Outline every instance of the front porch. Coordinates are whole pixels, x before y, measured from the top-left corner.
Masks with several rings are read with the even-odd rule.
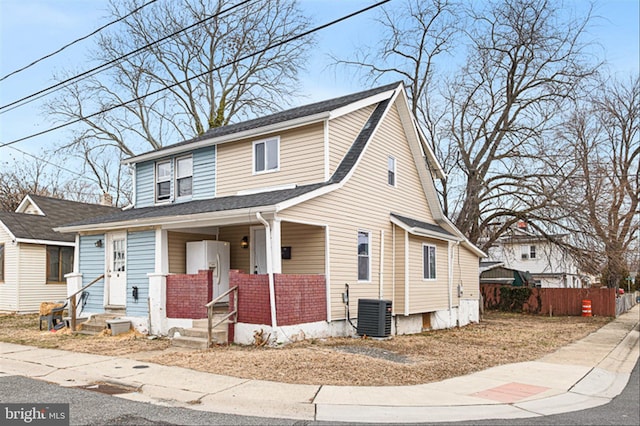
[[[229,275],[229,302],[217,304],[218,316],[226,309],[230,313],[236,311],[222,326],[227,329],[219,330],[214,340],[218,343],[228,343],[251,344],[256,343],[256,333],[267,338],[278,340],[278,328],[290,340],[303,340],[306,336],[305,330],[314,330],[313,323],[327,323],[326,281],[324,275],[314,274],[273,274],[273,301],[271,297],[269,274],[245,274],[238,270],[230,270]],[[195,274],[173,274],[166,277],[166,319],[169,329],[168,334],[172,337],[178,332],[181,337],[188,336],[193,344],[204,343],[208,313],[205,301],[212,301],[213,271],[203,270]],[[283,327],[291,332],[284,331]]]

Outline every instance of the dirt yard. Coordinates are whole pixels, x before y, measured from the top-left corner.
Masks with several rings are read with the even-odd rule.
[[[348,385],[408,385],[432,382],[463,375],[498,365],[537,359],[571,342],[582,338],[609,322],[611,318],[595,317],[549,317],[493,312],[487,312],[480,323],[457,329],[432,331],[410,336],[399,336],[386,340],[349,338],[314,339],[273,348],[263,347],[220,346],[207,350],[191,350],[171,347],[168,339],[154,339],[132,332],[116,336],[95,336],[73,335],[65,329],[57,332],[39,331],[37,315],[0,315],[0,341],[50,348],[117,356],[125,356],[143,361],[179,366],[213,373],[245,378],[307,384]]]

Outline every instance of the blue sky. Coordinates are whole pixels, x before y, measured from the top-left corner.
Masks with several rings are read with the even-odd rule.
[[[45,55],[107,23],[107,0],[0,0],[0,77]],[[365,89],[356,78],[345,74],[337,74],[324,68],[329,63],[328,53],[349,52],[352,47],[375,37],[371,33],[377,29],[371,21],[377,12],[370,11],[347,22],[342,23],[318,33],[319,44],[308,66],[308,72],[304,76],[303,92],[309,96],[302,102],[320,100]],[[598,17],[589,28],[589,37],[601,46],[596,54],[607,61],[613,74],[627,75],[638,72],[640,66],[639,45],[640,0],[600,0],[595,6],[595,13]],[[27,70],[0,82],[0,106],[53,84],[52,74],[63,69],[84,70],[85,51],[93,44],[88,39]],[[47,129],[51,125],[41,113],[37,101],[0,115],[0,144]],[[371,4],[376,0],[300,0],[302,7],[311,13],[318,25]],[[16,148],[38,155],[63,141],[66,136],[64,129],[16,144]],[[9,156],[23,157],[8,147],[0,148],[0,165]],[[569,4],[574,5],[580,14],[590,4],[585,0],[570,0]],[[392,6],[401,0],[393,0],[388,6]]]

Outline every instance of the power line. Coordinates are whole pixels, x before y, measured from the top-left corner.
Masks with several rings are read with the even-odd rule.
[[[71,170],[60,165],[52,162],[45,159],[29,153],[18,148],[11,146],[8,148],[10,148],[34,159],[38,160],[74,175],[82,177],[82,178],[93,182],[99,184],[98,180],[94,178],[88,177],[76,171]]]
[[[104,108],[99,111],[94,113],[51,128],[49,129],[1,144],[0,148],[34,138],[86,120],[129,104],[173,88],[177,86],[210,73],[238,63],[245,60],[286,44],[309,35],[313,33],[324,29],[346,20],[389,2],[390,0],[383,0],[378,2],[350,14],[334,20],[297,35],[281,41],[258,51],[250,53],[224,65],[219,66],[159,89],[121,103]]]
[[[0,114],[7,112],[44,96],[55,89],[61,88],[76,80],[95,74],[98,70],[109,69],[117,63],[144,50],[161,43],[181,33],[189,30],[204,23],[205,22],[246,4],[254,0],[245,0],[239,3],[201,20],[194,23],[184,28],[125,54],[119,57],[88,70],[43,89],[7,104],[0,106]],[[6,109],[13,106],[13,108]]]
[[[34,61],[29,64],[11,72],[0,78],[0,81],[2,81],[13,75],[17,74],[24,71],[42,61],[55,55],[60,53],[69,47],[94,35],[105,29],[110,26],[119,22],[125,19],[149,5],[156,2],[158,0],[151,0],[128,13],[128,14],[106,24],[98,28],[90,33],[71,42],[63,46],[55,51],[44,56]]]

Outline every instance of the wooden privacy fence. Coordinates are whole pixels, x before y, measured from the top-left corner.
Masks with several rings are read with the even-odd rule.
[[[615,289],[607,288],[530,288],[531,294],[522,305],[522,312],[533,314],[567,316],[582,316],[582,300],[591,300],[592,316],[616,317],[616,298]],[[481,284],[481,292],[485,309],[499,309],[501,305],[501,285],[491,284]],[[509,287],[521,289],[523,287]]]

